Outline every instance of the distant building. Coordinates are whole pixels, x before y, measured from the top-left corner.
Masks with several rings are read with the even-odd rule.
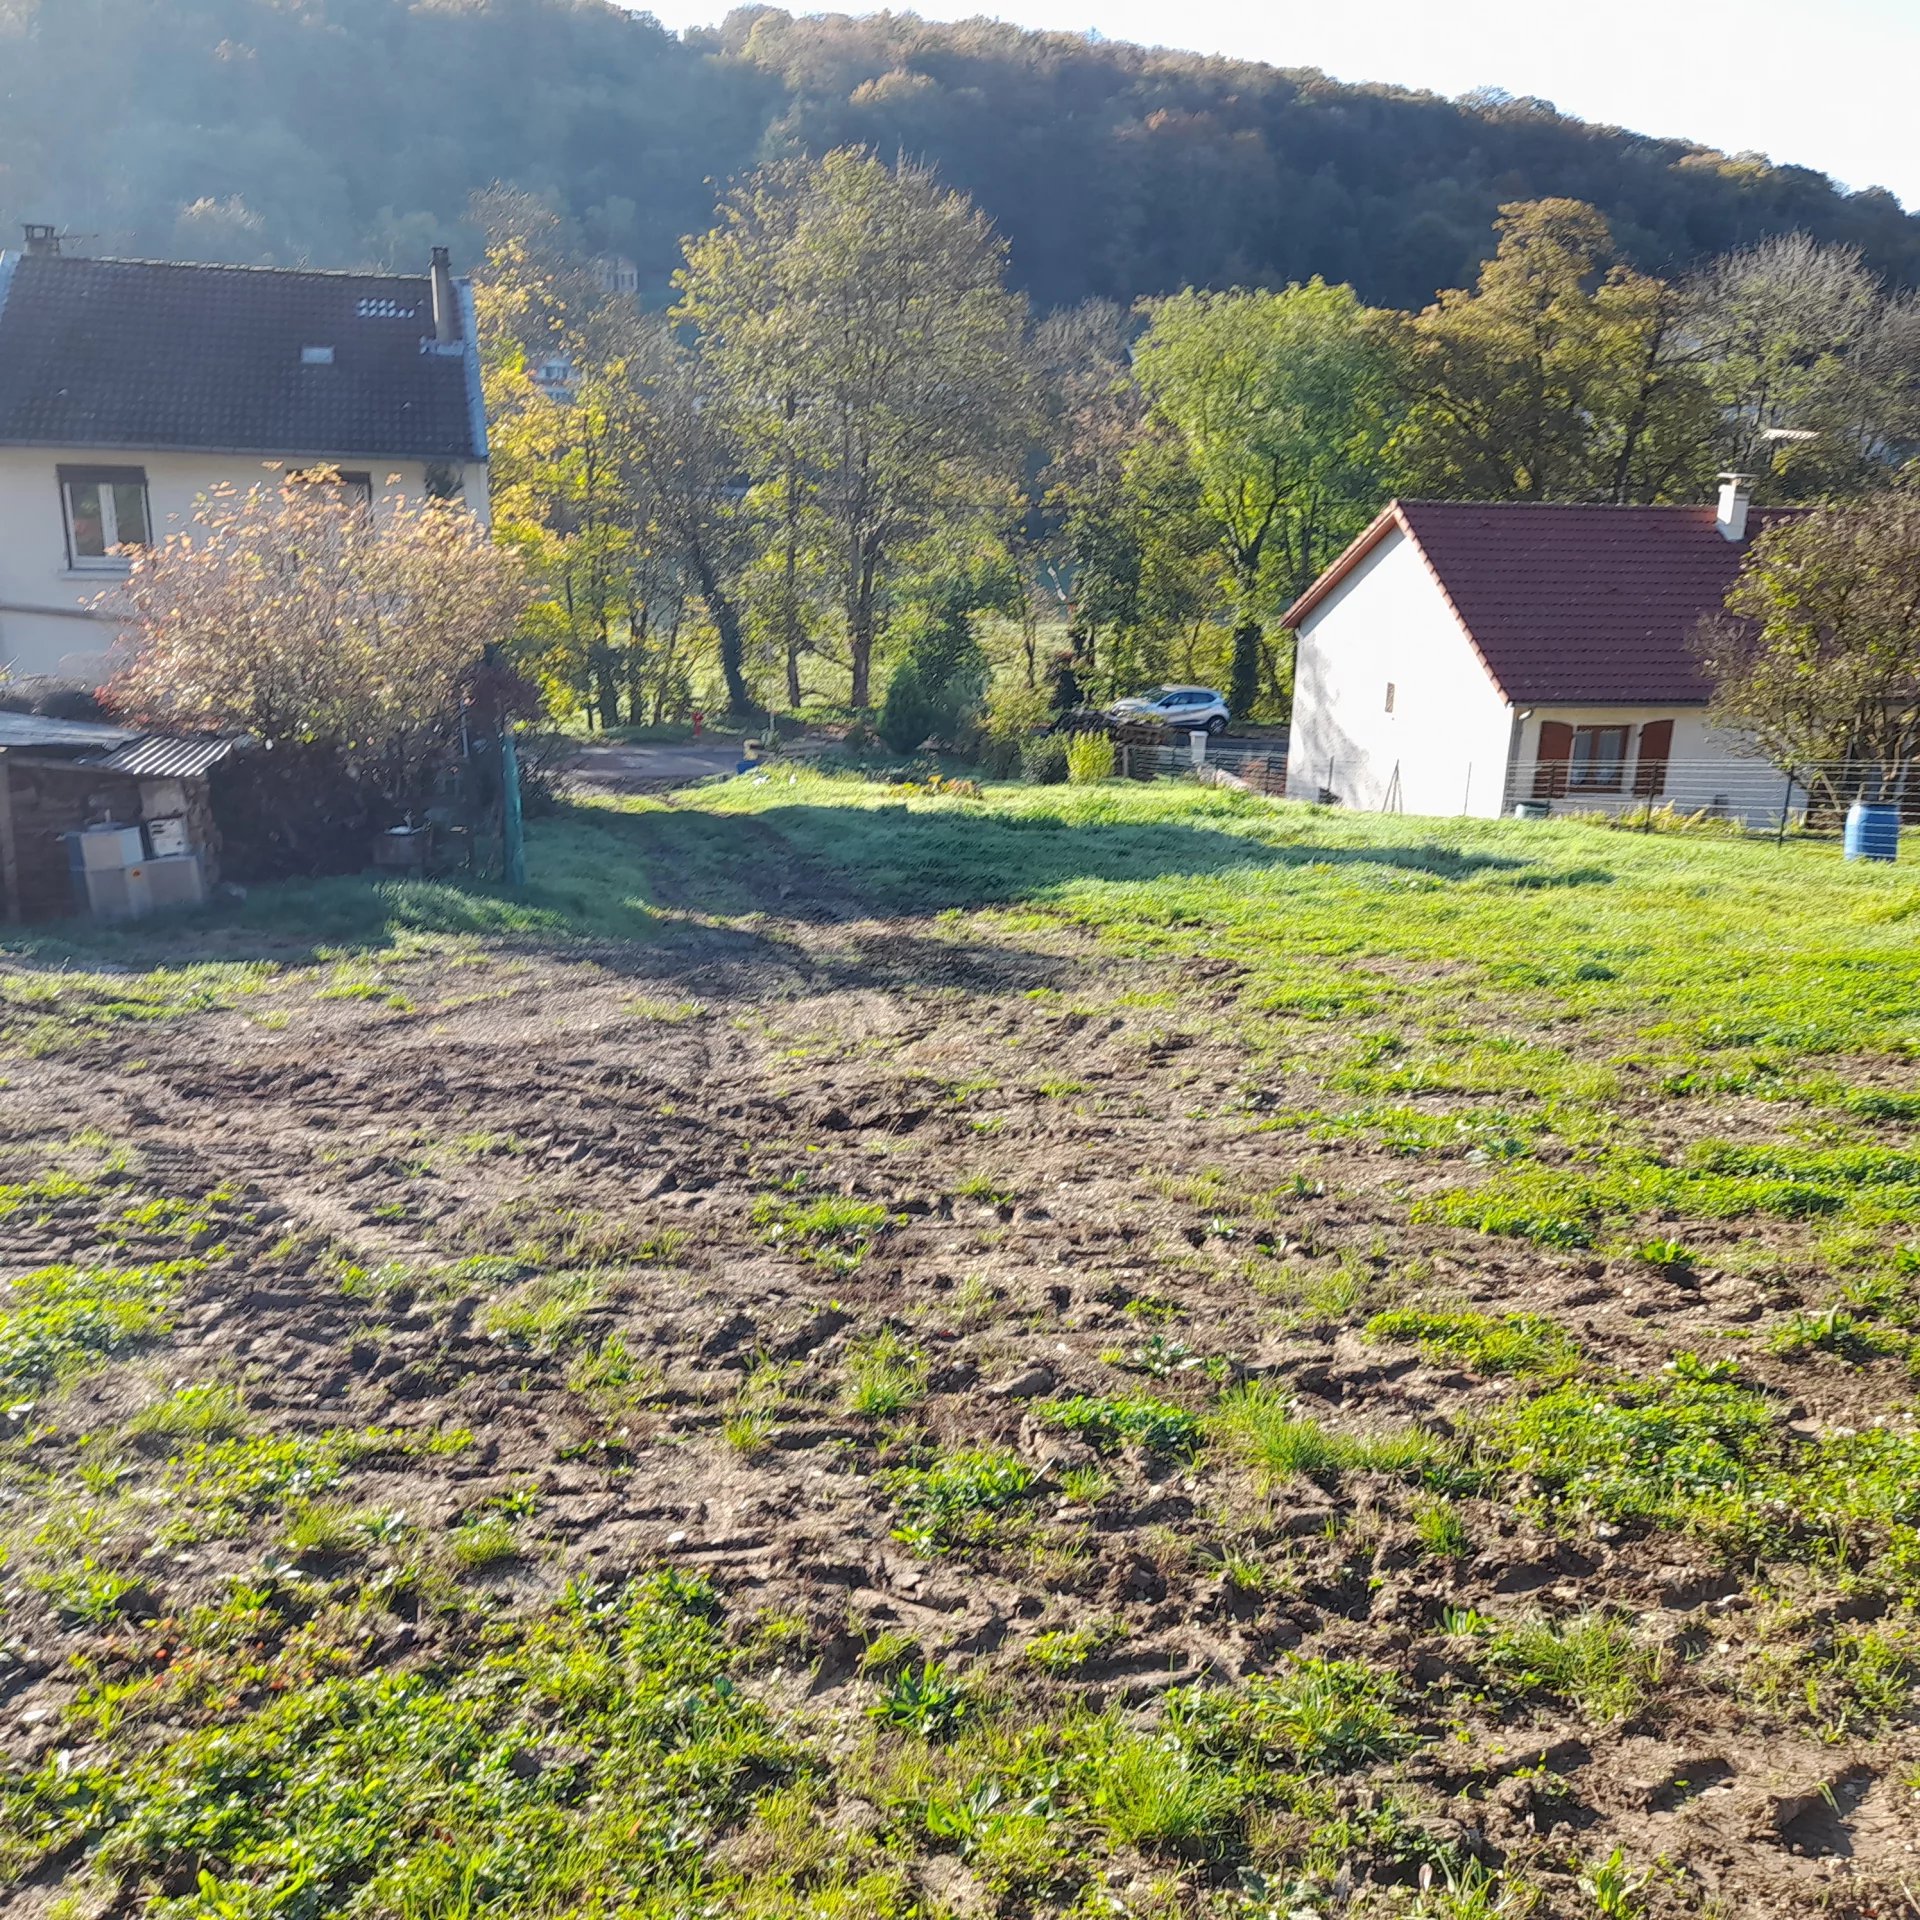
[[[638,263],[630,258],[614,255],[600,255],[593,260],[592,267],[596,283],[603,293],[638,298],[640,274]]]
[[[25,251],[0,253],[0,668],[8,674],[97,679],[113,639],[112,619],[90,605],[129,566],[128,552],[190,528],[199,502],[216,488],[247,488],[301,467],[328,467],[371,502],[434,493],[464,498],[477,514],[488,514],[487,439],[470,283],[454,279],[444,249],[435,249],[429,272],[403,276],[90,259],[63,253],[52,228],[28,227]]]
[[[1604,811],[1654,803],[1757,815],[1777,809],[1780,780],[1705,718],[1710,689],[1690,646],[1700,619],[1719,610],[1739,570],[1749,536],[1790,509],[1750,510],[1744,480],[1729,478],[1716,507],[1392,502],[1282,618],[1298,635],[1288,796],[1378,810],[1494,817],[1522,800]]]

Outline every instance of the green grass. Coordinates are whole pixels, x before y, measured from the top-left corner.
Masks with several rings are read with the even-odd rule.
[[[849,1346],[846,1362],[848,1381],[845,1403],[849,1411],[871,1419],[889,1419],[916,1405],[925,1394],[927,1366],[924,1354],[888,1327]]]
[[[32,1389],[65,1382],[108,1359],[155,1340],[168,1331],[185,1282],[203,1263],[175,1260],[147,1266],[87,1268],[63,1264],[41,1267],[0,1286],[0,1389]]]
[[[138,1411],[125,1425],[126,1437],[141,1446],[172,1453],[184,1445],[209,1443],[230,1439],[245,1429],[248,1415],[244,1395],[233,1385],[215,1382],[184,1387]]]
[[[1382,1343],[1409,1342],[1417,1345],[1423,1357],[1434,1364],[1453,1362],[1480,1374],[1534,1376],[1564,1373],[1579,1364],[1580,1347],[1551,1321],[1536,1315],[1495,1316],[1469,1311],[1443,1312],[1403,1309],[1376,1314],[1365,1326],[1366,1338]]]
[[[1406,1912],[1473,1920],[1526,1907],[1522,1878],[1472,1864],[1414,1817],[1456,1733],[1507,1745],[1524,1725],[1648,1726],[1680,1740],[1698,1686],[1718,1687],[1715,1738],[1762,1738],[1735,1713],[1836,1743],[1871,1741],[1910,1711],[1920,1474],[1904,1360],[1920,1324],[1920,1096],[1908,1091],[1920,1021],[1920,878],[1842,865],[1832,849],[1546,825],[1358,816],[1170,784],[950,791],[796,774],[665,804],[598,800],[532,823],[528,888],[347,878],[272,889],[172,925],[7,933],[0,1052],[76,1055],[137,1077],[141,1049],[263,1044],[260,1028],[413,1007],[416,1043],[469,1002],[529,995],[543,954],[607,965],[621,1044],[720,1033],[760,977],[793,977],[785,887],[823,877],[832,925],[807,930],[809,967],[958,1019],[992,1054],[905,1053],[934,1119],[909,1140],[836,1139],[833,1178],[931,1210],[898,1254],[965,1232],[937,1302],[873,1282],[894,1207],[797,1183],[760,1195],[746,1230],[812,1270],[779,1283],[822,1303],[848,1272],[860,1338],[731,1385],[604,1321],[685,1243],[627,1210],[616,1179],[500,1204],[497,1219],[389,1270],[347,1245],[316,1267],[377,1349],[403,1287],[437,1313],[477,1293],[477,1328],[516,1350],[488,1391],[568,1402],[555,1462],[625,1510],[685,1471],[792,1484],[923,1557],[912,1627],[835,1602],[775,1635],[675,1574],[575,1581],[523,1507],[492,1504],[460,1465],[430,1509],[393,1482],[461,1438],[337,1428],[245,1375],[254,1403],[153,1351],[183,1310],[199,1258],[244,1230],[232,1204],[147,1195],[102,1149],[10,1161],[0,1228],[64,1254],[0,1293],[8,1584],[55,1611],[33,1634],[72,1703],[53,1758],[0,1775],[0,1873],[110,1910],[173,1915],[671,1913],[900,1920],[940,1903],[916,1878],[929,1852],[959,1859],[989,1912],[1328,1910],[1339,1867]],[[1160,1270],[1067,1308],[1143,1391],[1014,1408],[926,1388],[936,1341],[1053,1336],[1022,1267],[1054,1204],[1044,1138],[1166,1101],[1212,1167],[1167,1166],[1102,1219]],[[1459,1684],[1402,1694],[1418,1613],[1534,1534],[1622,1544],[1550,1616],[1443,1620]],[[1376,1343],[1487,1377],[1448,1435],[1297,1406],[1285,1377],[1362,1329]],[[1714,1619],[1711,1678],[1666,1671],[1606,1600],[1616,1552],[1629,1569],[1711,1562],[1760,1599]],[[1259,1668],[1238,1681],[1092,1703],[1112,1607],[1159,1652],[1164,1621],[1240,1619]],[[446,1141],[406,1141],[410,1178],[523,1179],[525,1115],[461,1113]],[[1536,1861],[1559,1897],[1634,1910],[1636,1869],[1559,1830]],[[1012,1443],[1026,1415],[1145,1461],[1157,1514],[1135,1522],[1141,1472],[1118,1458],[1045,1477]],[[945,1656],[945,1592],[984,1579],[1007,1643]],[[869,1655],[845,1711],[805,1703],[806,1664],[842,1642]],[[1494,1273],[1539,1276],[1541,1299],[1600,1288],[1564,1329],[1502,1297]],[[957,984],[959,944],[1060,984]],[[1293,1659],[1271,1632],[1317,1614],[1339,1658]],[[762,1169],[809,1145],[796,1122],[730,1151]],[[1652,1307],[1616,1353],[1605,1329],[1627,1294]],[[901,937],[865,950],[844,929],[890,917]],[[1117,1555],[1168,1594],[1122,1597]],[[1752,1289],[1761,1317],[1716,1325],[1719,1305]],[[689,1001],[680,945],[714,967]],[[452,1416],[468,1387],[455,1370],[432,1386]],[[1804,1593],[1805,1613],[1776,1620],[1765,1593]],[[1035,1221],[982,1221],[1019,1194]],[[1441,1296],[1468,1273],[1478,1311]]]
[[[1357,1433],[1331,1429],[1298,1411],[1296,1402],[1284,1388],[1258,1379],[1223,1396],[1211,1424],[1220,1444],[1272,1485],[1297,1477],[1330,1480],[1349,1473],[1374,1473],[1418,1479],[1445,1472],[1454,1458],[1452,1447],[1437,1435],[1417,1427]]]
[[[1033,1409],[1036,1420],[1084,1439],[1104,1453],[1126,1445],[1137,1446],[1148,1453],[1188,1458],[1198,1450],[1204,1436],[1204,1423],[1199,1415],[1167,1402],[1146,1397],[1125,1399],[1078,1396],[1070,1399],[1043,1402]]]
[[[1001,1515],[1027,1498],[1036,1476],[1033,1468],[1009,1451],[990,1449],[956,1449],[924,1467],[895,1469],[883,1478],[903,1517],[894,1535],[918,1553],[935,1554],[987,1543],[999,1529]]]
[[[824,1195],[811,1200],[798,1200],[769,1194],[754,1202],[752,1220],[768,1244],[794,1252],[799,1259],[834,1271],[849,1272],[857,1268],[875,1237],[892,1224],[894,1217],[886,1205],[838,1195]]]
[[[1661,1657],[1640,1643],[1627,1620],[1595,1612],[1560,1621],[1537,1619],[1496,1628],[1487,1640],[1487,1664],[1505,1683],[1522,1693],[1541,1693],[1602,1722],[1628,1722],[1640,1711],[1661,1675]]]

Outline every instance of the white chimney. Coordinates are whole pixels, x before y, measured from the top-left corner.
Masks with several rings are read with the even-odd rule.
[[[1718,476],[1721,482],[1716,511],[1716,526],[1722,537],[1737,544],[1745,539],[1751,496],[1752,476],[1735,472],[1726,472]]]
[[[456,291],[451,270],[449,249],[437,245],[431,251],[431,273],[432,311],[435,341],[443,345],[457,344],[461,337],[461,325]]]

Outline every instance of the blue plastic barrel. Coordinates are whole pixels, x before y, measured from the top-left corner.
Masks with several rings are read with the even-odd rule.
[[[1849,860],[1864,859],[1892,862],[1898,858],[1900,825],[1899,812],[1895,806],[1862,802],[1854,803],[1846,817],[1843,839],[1844,857]]]

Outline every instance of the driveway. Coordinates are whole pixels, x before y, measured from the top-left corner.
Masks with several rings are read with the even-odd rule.
[[[710,740],[669,744],[593,745],[584,746],[569,764],[569,777],[585,787],[608,791],[646,791],[682,786],[719,774],[732,774],[741,756],[741,740],[724,736]]]

